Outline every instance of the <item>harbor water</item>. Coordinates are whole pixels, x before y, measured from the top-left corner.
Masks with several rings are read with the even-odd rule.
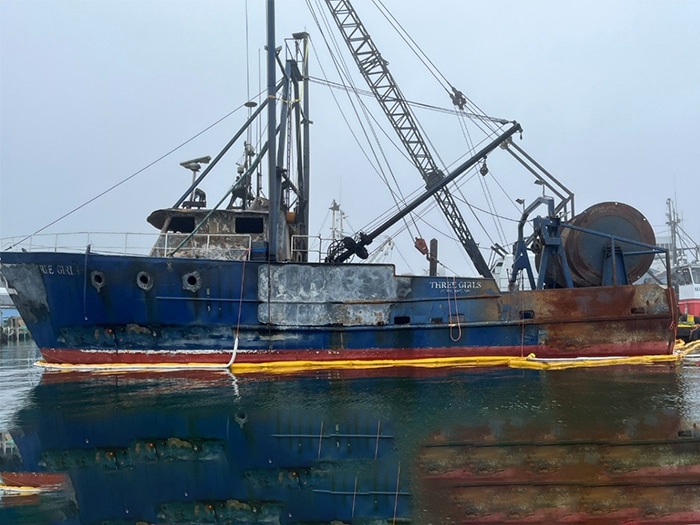
[[[0,494],[0,524],[193,524],[198,523],[339,524],[576,523],[585,524],[700,523],[700,366],[653,365],[541,371],[500,368],[394,368],[277,374],[273,372],[233,375],[225,371],[198,371],[97,373],[52,371],[34,365],[39,353],[31,342],[0,347],[0,430],[4,436],[0,469],[5,483],[16,479],[30,485]]]

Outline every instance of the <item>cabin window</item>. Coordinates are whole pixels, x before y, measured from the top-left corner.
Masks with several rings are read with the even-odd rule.
[[[700,268],[694,266],[691,270],[692,274],[692,279],[695,284],[700,284]]]
[[[443,324],[443,322],[444,322],[442,317],[432,317],[430,320],[431,324]]]
[[[195,226],[195,222],[194,217],[172,217],[169,224],[168,229],[169,231],[177,233],[190,233],[194,230]]]
[[[692,281],[690,269],[686,268],[682,268],[678,273],[678,284],[681,285],[688,285],[692,284],[693,281]]]
[[[396,316],[394,319],[394,324],[399,325],[403,325],[410,324],[411,321],[410,316]]]
[[[259,217],[240,217],[236,219],[236,233],[241,234],[260,234],[264,233],[264,223],[263,218]]]

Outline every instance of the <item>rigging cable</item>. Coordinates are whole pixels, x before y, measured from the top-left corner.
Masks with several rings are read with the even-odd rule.
[[[411,107],[420,107],[433,111],[448,112],[456,115],[466,142],[472,152],[474,147],[466,122],[467,118],[488,136],[493,134],[499,125],[503,125],[509,121],[486,116],[473,102],[457,91],[417,44],[415,41],[381,2],[381,0],[372,0],[375,5],[438,83],[452,98],[453,102],[459,109],[446,110],[425,104],[409,103]],[[332,43],[326,35],[321,26],[321,22],[309,0],[307,0],[307,5],[321,34],[334,62],[339,74],[347,80],[351,87],[346,86],[328,81],[313,78],[309,80],[324,84],[332,88],[345,90],[352,104],[351,92],[354,94],[369,126],[382,158],[386,164],[397,190],[392,189],[380,163],[375,169],[391,192],[394,202],[398,206],[396,195],[402,195],[399,185],[383,150],[377,139],[376,127],[372,125],[370,118],[374,120],[382,132],[386,135],[386,131],[368,112],[360,96],[374,96],[371,92],[357,88],[353,83],[346,64],[342,58],[338,59],[332,51],[333,47],[338,50],[338,44],[333,31],[328,30]],[[505,243],[505,235],[502,225],[495,219],[501,216],[495,211],[495,204],[492,193],[486,181],[480,178],[480,184],[490,210],[486,213],[493,218],[496,231],[501,240]],[[466,203],[481,228],[492,243],[491,235],[474,209],[480,209],[469,204],[459,185],[455,184],[462,201]],[[369,139],[369,135],[363,126],[363,132],[376,161],[380,161]],[[416,124],[423,132],[432,150],[436,151],[420,121]],[[457,105],[453,96],[459,93],[463,98],[463,104]],[[409,216],[418,231],[419,226],[414,213]],[[353,103],[353,109],[360,122],[359,112]],[[423,213],[427,213],[436,206],[424,208]],[[327,18],[322,18],[327,30],[329,26]],[[352,135],[359,144],[358,137],[351,128]],[[470,108],[477,108],[473,113],[468,112]],[[437,155],[440,162],[444,167],[444,161]],[[363,153],[369,161],[367,153],[363,149]],[[402,149],[396,148],[406,157]],[[348,125],[348,121],[343,113],[344,120]],[[497,185],[504,191],[502,186],[496,181]],[[339,101],[334,97],[339,108]],[[396,143],[389,139],[395,147]],[[322,8],[321,13],[326,13]]]
[[[249,23],[248,4],[248,0],[245,0],[245,31],[246,53],[246,92],[247,100],[250,101],[250,66],[249,43]]]
[[[493,222],[496,231],[500,238],[502,244],[505,243],[505,233],[502,225],[496,218],[495,210],[496,208],[494,200],[489,186],[486,179],[486,174],[481,173],[483,176],[476,177],[479,181],[489,209],[493,212],[491,215]],[[489,173],[487,170],[487,174]]]
[[[347,80],[350,85],[346,92],[357,118],[360,123],[364,135],[377,163],[375,170],[391,192],[395,202],[404,199],[399,187],[398,192],[401,198],[397,198],[383,171],[381,164],[373,146],[374,143],[379,150],[386,166],[396,184],[396,179],[392,169],[381,144],[378,139],[376,132],[369,119],[371,119],[378,123],[366,106],[358,97],[358,89],[352,80],[352,76],[338,45],[336,38],[332,36],[336,54],[331,51],[330,46],[324,35],[324,39],[334,62],[338,73]],[[366,131],[362,125],[357,109],[350,96],[350,93],[354,94],[362,111],[371,131],[373,141],[370,141]],[[327,29],[330,23],[324,19]],[[329,34],[334,35],[333,31],[329,30]],[[341,58],[337,61],[336,56]],[[340,66],[342,63],[342,71]],[[385,134],[384,130],[379,126]]]
[[[482,191],[486,199],[489,209],[492,213],[492,217],[495,228],[500,237],[502,243],[505,244],[505,234],[502,226],[495,217],[495,205],[491,196],[487,182],[484,175],[484,177],[477,177],[479,181]],[[474,150],[473,142],[464,118],[458,115],[458,121],[466,143],[470,146],[470,151]],[[455,184],[455,186],[464,203],[469,206],[469,204],[459,185]],[[480,223],[491,244],[493,245],[493,241],[489,233]],[[484,167],[486,164],[486,159],[484,159]]]
[[[167,152],[148,164],[112,186],[103,191],[76,207],[60,216],[34,232],[26,236],[11,246],[7,249],[11,249],[27,240],[31,237],[38,234],[48,228],[83,208],[119,187],[143,172],[166,158],[226,119],[244,107],[244,105],[239,106],[193,136]]]
[[[362,122],[356,106],[350,96],[350,92],[357,97],[358,89],[354,84],[349,68],[345,62],[339,46],[334,36],[327,18],[322,18],[328,34],[331,35],[332,46],[326,37],[326,33],[320,25],[319,18],[308,0],[307,5],[317,26],[332,60],[337,72],[341,77],[346,79],[349,85],[345,90],[347,96],[358,122]],[[348,128],[358,144],[366,158],[375,171],[390,189],[386,177],[381,168],[381,164],[364,127],[361,125],[362,131],[373,155],[377,164],[373,164],[372,160],[368,157],[355,133],[352,129],[337,99],[334,95],[333,98],[343,117]],[[369,113],[365,105],[359,102],[366,119]],[[324,77],[328,77],[319,59],[319,65]],[[383,150],[380,150],[390,172],[391,170],[390,165],[383,154]],[[372,126],[370,126],[373,132],[374,141],[378,142]],[[319,7],[321,13],[325,12],[323,8]],[[396,196],[392,194],[396,201]],[[314,51],[316,50],[312,43]]]
[[[332,47],[322,27],[317,14],[309,0],[306,1],[307,6],[329,52],[336,69],[340,76],[345,78],[350,85],[346,92],[351,105],[372,154],[375,159],[376,165],[371,161],[352,128],[336,97],[332,95],[350,132],[366,158],[389,190],[396,207],[399,208],[401,202],[405,202],[399,184],[378,138],[375,129],[371,124],[369,115],[371,115],[366,106],[359,97],[359,90],[354,84],[348,67],[344,60],[337,41],[326,17],[322,17],[327,33],[331,35]],[[355,104],[350,96],[350,91],[354,94],[371,131],[374,142],[370,141],[369,137]],[[396,191],[389,183],[373,144],[376,145],[396,187]],[[325,71],[321,65],[322,74],[327,78]],[[323,8],[319,7],[320,13],[326,13]],[[336,53],[331,49],[335,48]],[[406,222],[406,217],[402,220]]]
[[[487,120],[495,124],[499,124],[504,125],[514,122],[500,117],[483,116],[465,111],[458,112],[453,108],[446,108],[426,103],[408,100],[405,102],[410,106],[440,113],[463,116],[471,120],[474,119]],[[331,88],[341,90],[352,90],[357,94],[372,98],[374,98],[374,94],[369,90],[356,87],[352,88],[344,84],[319,77],[309,76],[309,81],[320,85],[324,85]]]
[[[373,2],[394,29],[438,82],[449,94],[450,89],[456,94],[457,92],[435,65],[420,48],[409,34],[381,3],[373,0]],[[502,226],[495,219],[496,214],[494,202],[487,185],[480,178],[480,183],[493,217],[496,230],[502,241],[505,242],[505,236]],[[464,121],[465,117],[454,109],[451,113],[456,114],[466,141],[472,151],[474,150],[473,142],[468,135]],[[418,119],[416,125],[422,130],[427,142],[433,151],[437,151]],[[492,242],[489,232],[476,214],[471,210],[482,229]],[[487,127],[491,132],[485,131],[488,136],[497,127],[493,125],[496,120],[488,116],[487,121],[492,124]],[[479,124],[485,114],[481,111],[479,115],[475,114],[473,119],[477,126],[483,129]],[[436,156],[444,166],[444,162],[436,153]],[[460,109],[464,110],[464,105],[459,105]],[[466,203],[466,199],[462,193],[462,197]],[[466,102],[466,98],[460,93]]]
[[[251,88],[250,69],[250,46],[249,21],[248,0],[245,0],[245,35],[246,57],[246,98],[247,102],[245,104],[248,109],[248,118],[252,116],[253,106],[251,103],[250,86]],[[244,168],[248,167],[249,158],[248,151],[252,141],[253,133],[253,127],[251,124],[246,131],[246,143],[244,147],[244,156],[242,164]],[[252,192],[252,173],[249,182],[248,180],[246,192]],[[257,196],[260,196],[260,188],[256,188]],[[247,196],[242,198],[245,203]],[[260,146],[258,143],[258,152]]]
[[[448,94],[455,105],[461,111],[454,110],[458,118],[467,145],[473,150],[473,144],[464,121],[464,108],[475,108],[471,114],[475,117],[471,119],[482,131],[486,131],[479,122],[484,123],[486,128],[492,133],[496,130],[491,118],[482,118],[486,115],[478,106],[460,91],[456,89],[399,22],[380,0],[373,0],[373,2],[418,59]],[[491,211],[495,213],[495,205],[485,180],[479,178],[481,187]],[[503,241],[505,237],[502,225],[494,219],[494,227]],[[454,97],[459,97],[459,105]],[[484,232],[489,235],[482,225]],[[465,203],[466,199],[462,193]]]
[[[494,224],[503,243],[505,243],[505,234],[502,226],[496,219],[503,218],[495,210],[495,206],[487,184],[485,187],[482,180],[482,190],[490,202],[488,214],[494,218]],[[452,114],[463,117],[463,113],[457,113],[455,109],[447,109],[436,106],[408,101],[406,102],[411,106],[424,108],[433,111]],[[311,81],[322,85],[326,85],[335,89],[346,90],[352,89],[347,86],[318,78],[312,76]],[[463,118],[459,118],[460,127],[467,143],[471,144],[473,142],[469,136],[468,128],[465,126]],[[380,125],[380,128],[384,133],[386,137],[395,147],[400,154],[410,161],[407,155],[386,132]],[[467,200],[463,193],[460,185],[454,184],[461,196],[460,200],[468,206],[472,206]],[[495,124],[507,124],[508,120],[492,117],[485,117]],[[494,181],[513,204],[515,206],[512,200],[498,180],[494,177]],[[373,93],[367,90],[356,90],[360,95],[374,97]],[[494,239],[491,239],[487,229],[482,225],[482,229],[492,243]],[[425,209],[428,211],[434,209],[435,205]],[[460,159],[465,157],[469,153],[467,151]],[[369,116],[377,122],[373,115]],[[475,207],[478,211],[484,211],[479,208]],[[470,145],[470,151],[475,148]],[[479,217],[475,216],[476,220],[479,221]],[[517,222],[517,220],[507,219]],[[456,164],[456,160],[452,165]]]
[[[398,21],[384,4],[379,0],[373,0],[374,4],[398,34],[407,44],[409,48],[430,73],[438,82],[443,89],[447,92],[451,99],[459,93],[466,107],[473,108],[473,116],[479,121],[485,122],[492,132],[496,130],[488,124],[491,120],[476,104],[453,86],[446,77]]]

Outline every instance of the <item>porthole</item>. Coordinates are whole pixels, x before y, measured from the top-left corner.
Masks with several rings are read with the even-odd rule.
[[[90,274],[90,278],[92,286],[99,292],[105,285],[106,283],[105,277],[103,273],[99,271],[92,271]]]
[[[142,289],[146,291],[150,290],[153,286],[153,280],[151,276],[148,272],[142,271],[137,274],[136,282],[138,286]]]
[[[198,271],[193,271],[182,276],[182,288],[187,291],[196,292],[201,288],[201,279],[200,275]]]

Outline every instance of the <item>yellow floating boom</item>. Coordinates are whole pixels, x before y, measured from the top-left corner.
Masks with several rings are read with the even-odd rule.
[[[227,369],[236,374],[257,373],[294,373],[315,370],[377,369],[399,367],[436,368],[448,368],[503,367],[542,370],[560,370],[574,368],[586,368],[608,366],[668,364],[680,364],[686,361],[690,362],[700,357],[700,340],[689,343],[677,340],[672,354],[623,357],[572,358],[540,359],[533,353],[523,357],[488,356],[444,358],[430,358],[403,360],[338,360],[278,361],[263,363],[234,363],[230,366],[195,363],[176,364],[172,363],[148,364],[98,364],[84,365],[52,364],[38,360],[37,365],[44,367],[69,371],[82,370],[112,372],[163,371],[188,370],[218,370]]]

